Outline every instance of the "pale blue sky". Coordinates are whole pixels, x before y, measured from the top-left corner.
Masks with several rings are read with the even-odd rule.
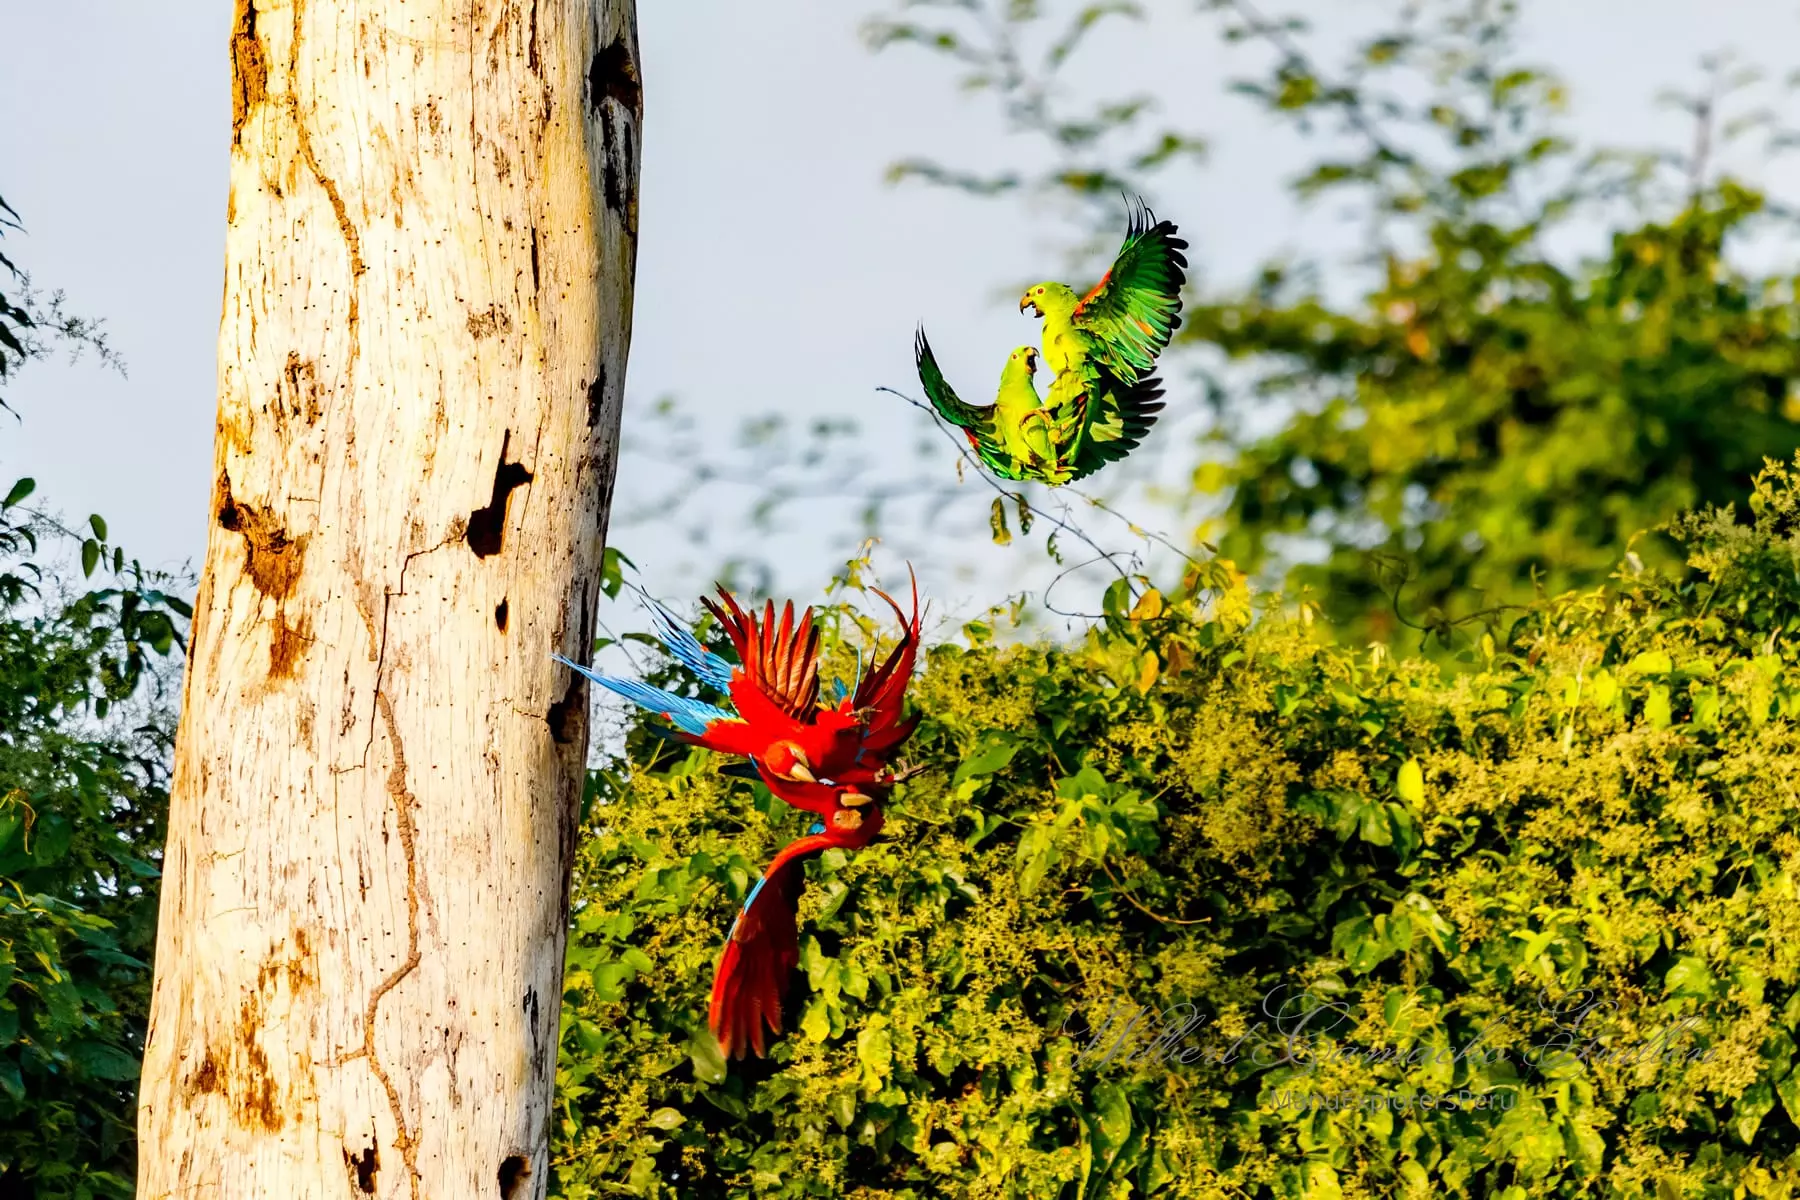
[[[944,63],[913,51],[869,55],[858,33],[875,0],[648,0],[639,6],[647,95],[638,300],[624,420],[636,429],[654,398],[670,393],[722,429],[767,409],[868,417],[871,445],[906,447],[918,440],[922,421],[872,389],[912,385],[911,330],[923,318],[946,370],[968,396],[988,390],[1007,349],[1037,335],[1004,295],[1003,285],[1059,269],[1068,231],[1053,213],[882,181],[889,161],[924,151],[952,161],[989,161],[1010,152],[989,102],[957,95]],[[228,0],[146,4],[115,0],[0,0],[0,192],[23,214],[28,233],[7,238],[8,253],[82,312],[102,316],[131,373],[122,380],[92,365],[34,365],[8,397],[24,421],[0,417],[0,482],[30,472],[51,504],[74,516],[103,512],[117,541],[149,563],[199,560],[206,532],[229,121]],[[1301,162],[1295,145],[1222,91],[1226,52],[1183,0],[1161,0],[1155,33],[1120,25],[1094,47],[1089,69],[1098,82],[1151,87],[1213,140],[1208,167],[1167,185],[1155,200],[1189,234],[1200,281],[1235,279],[1284,245],[1329,245],[1350,236],[1325,213],[1299,220],[1280,183]],[[1577,132],[1624,144],[1685,139],[1682,119],[1650,104],[1659,87],[1694,82],[1698,55],[1724,46],[1789,48],[1800,33],[1800,6],[1790,0],[1540,0],[1531,6],[1528,48],[1569,77]],[[687,595],[706,584],[713,551],[690,552],[651,525],[615,530],[656,590]],[[806,600],[855,546],[851,538],[781,537],[784,585]],[[953,609],[998,599],[1005,586],[970,569],[1012,574],[1019,554],[969,547],[960,575],[925,580]],[[620,508],[653,493],[665,467],[628,457],[620,469]],[[1388,9],[1376,0],[1313,0],[1288,6],[1352,23]],[[1195,426],[1170,418],[1158,432],[1177,466]],[[775,352],[790,359],[779,374],[758,369]]]

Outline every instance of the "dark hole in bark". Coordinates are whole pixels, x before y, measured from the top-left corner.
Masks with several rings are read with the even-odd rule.
[[[500,1165],[498,1171],[499,1192],[501,1200],[512,1200],[523,1193],[523,1184],[530,1171],[529,1162],[525,1156],[515,1154],[507,1157]]]
[[[510,438],[510,430],[503,435],[503,445],[496,473],[490,504],[471,513],[466,535],[469,546],[478,557],[487,557],[499,553],[503,547],[505,515],[507,503],[511,491],[529,482],[533,476],[521,464],[507,461],[506,456]]]
[[[507,629],[508,615],[508,603],[504,598],[495,608],[495,618],[497,626],[500,632],[504,633]]]
[[[575,740],[577,720],[582,711],[578,704],[578,697],[582,692],[578,682],[572,682],[568,691],[562,699],[553,703],[545,716],[555,742],[559,744],[570,744]]]
[[[637,66],[623,40],[616,39],[598,50],[591,61],[587,79],[589,104],[598,109],[604,99],[613,99],[635,115],[641,112],[642,96]]]
[[[351,1171],[358,1189],[365,1194],[376,1194],[376,1177],[379,1163],[377,1147],[371,1143],[359,1154],[352,1155],[349,1151],[345,1151],[346,1162]]]
[[[588,386],[586,395],[589,428],[593,428],[599,424],[605,406],[606,382],[605,368],[602,364],[597,378]]]

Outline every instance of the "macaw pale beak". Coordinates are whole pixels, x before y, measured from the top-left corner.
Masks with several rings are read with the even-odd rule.
[[[788,778],[810,783],[816,783],[817,781],[804,755],[796,751],[794,755],[794,762],[788,773]]]
[[[840,801],[842,805],[850,807],[859,807],[873,802],[872,797],[852,789],[841,794]]]

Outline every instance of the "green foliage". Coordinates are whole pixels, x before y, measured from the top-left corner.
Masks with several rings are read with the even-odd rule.
[[[761,866],[807,819],[696,756],[641,756],[597,775],[577,875],[555,1137],[558,1195],[903,1197],[1782,1196],[1800,1186],[1800,954],[1800,794],[1800,463],[1764,471],[1743,525],[1727,510],[1685,517],[1670,528],[1689,560],[1669,572],[1632,562],[1604,587],[1538,602],[1449,665],[1330,645],[1302,618],[1249,620],[1241,581],[1215,567],[1166,592],[1114,589],[1105,618],[1075,645],[933,646],[914,697],[925,718],[909,754],[933,769],[903,787],[875,846],[816,864],[802,906],[803,979],[768,1062],[725,1065],[705,1032],[707,996],[721,938]],[[1270,1038],[1272,992],[1309,1023],[1293,1047]],[[1193,1023],[1158,1045],[1138,1006]]]
[[[0,1183],[31,1187],[37,1200],[131,1195],[136,1084],[148,1003],[149,959],[154,943],[156,861],[160,855],[174,709],[162,660],[178,646],[188,610],[183,602],[158,590],[134,562],[119,572],[118,585],[68,595],[62,572],[41,570],[26,557],[42,531],[73,550],[102,544],[37,520],[28,526],[0,510],[0,584],[0,657]],[[118,556],[98,549],[82,554],[93,565]]]
[[[134,563],[117,587],[39,597],[37,583],[0,597],[0,1173],[0,1179],[32,1186],[37,1199],[131,1195],[135,1089],[146,1014],[156,906],[154,887],[162,835],[173,706],[157,662],[177,645],[187,606],[151,587]],[[39,578],[28,562],[0,554],[5,579]],[[29,532],[0,518],[0,547]]]
[[[1346,643],[1486,619],[1491,628],[1511,605],[1601,583],[1637,531],[1741,494],[1764,456],[1786,459],[1800,444],[1800,299],[1788,275],[1745,268],[1743,251],[1764,234],[1793,232],[1791,210],[1743,181],[1715,176],[1715,147],[1744,138],[1765,158],[1795,141],[1769,114],[1738,99],[1753,75],[1712,59],[1702,93],[1674,99],[1695,121],[1693,152],[1668,155],[1576,146],[1561,125],[1567,90],[1554,75],[1519,58],[1514,37],[1520,4],[1499,0],[1393,4],[1383,27],[1321,59],[1304,21],[1267,16],[1245,0],[1207,0],[1220,36],[1259,48],[1269,65],[1229,86],[1270,122],[1314,139],[1314,162],[1292,182],[1297,195],[1357,215],[1365,229],[1352,263],[1273,262],[1240,286],[1219,281],[1189,309],[1176,346],[1195,353],[1219,418],[1195,466],[1186,507],[1201,517],[1198,532],[1252,572],[1313,596]],[[1037,190],[1060,192],[1116,224],[1120,188],[1152,193],[1173,161],[1130,162],[1117,148],[1160,136],[1182,117],[1143,98],[1124,107],[1083,100],[1061,58],[1041,62],[1021,49],[1039,28],[1065,21],[1080,29],[1095,10],[1081,3],[897,3],[898,18],[876,26],[876,44],[909,43],[948,57],[967,82],[1001,79],[1008,127],[1061,161],[1073,150],[1057,129],[1092,126],[1106,136],[1078,147],[1105,164],[1037,178]],[[1202,277],[1208,248],[1232,232],[1185,226]],[[1093,119],[1022,120],[1017,96],[1031,97],[1023,112],[1094,112]],[[1635,548],[1645,560],[1673,561],[1674,547],[1655,536]],[[905,171],[936,182],[966,182],[950,169]],[[1158,38],[1184,36],[1166,13]]]
[[[958,86],[963,92],[992,94],[1002,109],[1010,132],[1040,141],[1049,151],[1050,163],[1032,168],[974,169],[917,157],[898,162],[889,170],[890,181],[917,179],[989,196],[1022,191],[1038,195],[1074,195],[1114,203],[1120,190],[1149,173],[1204,157],[1205,141],[1182,128],[1159,124],[1157,98],[1145,92],[1093,104],[1070,96],[1093,90],[1074,85],[1082,80],[1078,51],[1099,26],[1120,22],[1144,23],[1146,6],[1127,0],[1051,4],[1022,0],[898,0],[895,17],[875,19],[865,26],[866,41],[876,51],[909,44],[949,58],[958,67]]]
[[[0,491],[0,1194],[50,1200],[132,1195],[136,1085],[147,1013],[158,873],[173,718],[169,673],[190,609],[108,541],[106,523],[94,515],[79,532],[24,506],[35,485],[25,478]],[[0,382],[27,359],[93,327],[33,316],[0,298]]]
[[[1786,281],[1748,277],[1726,265],[1726,245],[1760,213],[1762,198],[1727,184],[1670,220],[1615,235],[1612,256],[1570,274],[1526,249],[1532,230],[1439,227],[1429,257],[1391,264],[1385,282],[1351,315],[1332,311],[1315,297],[1250,300],[1198,307],[1186,331],[1233,356],[1274,363],[1257,386],[1269,398],[1324,393],[1278,432],[1196,473],[1201,492],[1229,491],[1218,544],[1254,569],[1295,539],[1321,539],[1330,546],[1323,560],[1293,567],[1289,585],[1310,587],[1351,636],[1387,638],[1429,608],[1458,613],[1593,584],[1604,577],[1635,532],[1698,504],[1722,502],[1738,491],[1765,454],[1790,455],[1800,444],[1800,404],[1789,391],[1800,374],[1800,305]],[[1652,538],[1638,552],[1668,557],[1674,548]]]

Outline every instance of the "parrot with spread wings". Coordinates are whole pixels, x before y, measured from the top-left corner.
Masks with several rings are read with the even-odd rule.
[[[819,818],[804,836],[781,850],[749,895],[734,921],[715,978],[708,1021],[725,1055],[740,1059],[748,1048],[763,1055],[766,1033],[780,1034],[782,1001],[798,955],[797,906],[807,860],[830,848],[857,849],[872,841],[885,820],[878,804],[910,770],[894,770],[889,758],[911,736],[919,717],[904,717],[904,698],[915,666],[922,625],[915,578],[910,620],[888,594],[876,591],[902,621],[902,636],[885,660],[850,687],[835,681],[836,703],[820,701],[817,625],[809,608],[796,623],[791,601],[778,616],[770,601],[759,619],[726,591],[705,605],[721,623],[740,661],[736,666],[706,647],[663,606],[650,602],[653,628],[670,654],[710,689],[728,696],[733,709],[598,673],[557,655],[555,660],[676,725],[666,737],[747,760],[725,770],[761,780],[778,798]]]
[[[1083,295],[1055,281],[1033,285],[1020,300],[1021,311],[1032,311],[1044,320],[1042,360],[1055,374],[1047,397],[1040,403],[1034,380],[1037,351],[1023,346],[1010,353],[995,405],[981,406],[964,403],[945,380],[922,330],[916,338],[915,357],[923,389],[940,415],[962,429],[984,466],[1001,478],[1041,481],[1055,487],[1081,479],[1126,456],[1143,440],[1162,409],[1160,383],[1149,374],[1178,325],[1187,243],[1177,236],[1174,223],[1157,220],[1141,200],[1133,207],[1124,244],[1107,274]]]

